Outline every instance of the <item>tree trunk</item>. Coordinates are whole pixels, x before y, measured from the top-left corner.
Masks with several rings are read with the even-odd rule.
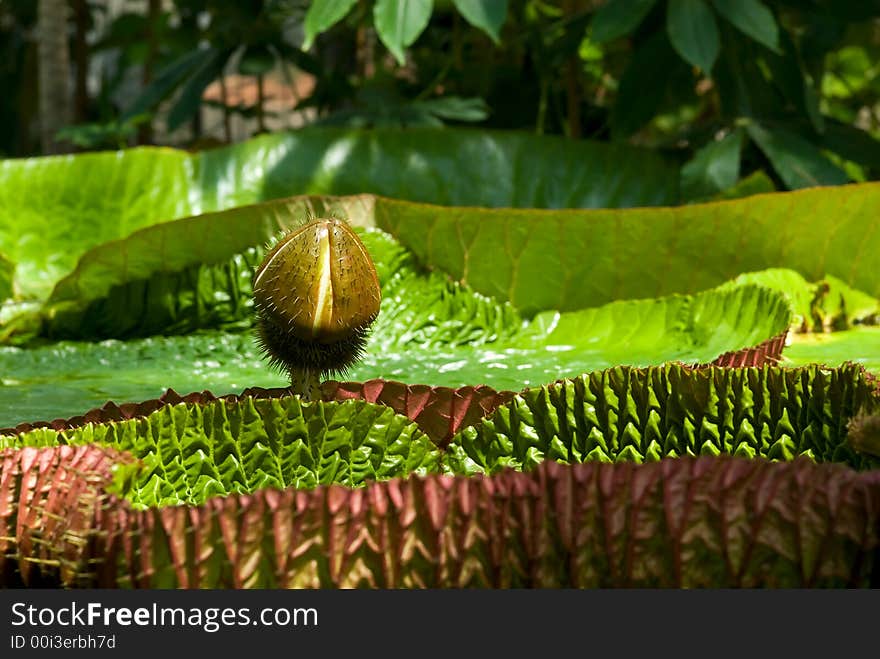
[[[88,110],[89,100],[87,87],[89,63],[89,50],[86,37],[88,29],[89,17],[89,11],[87,0],[73,0],[75,32],[73,52],[75,67],[75,90],[74,94],[75,122],[84,123],[88,121]]]
[[[72,98],[70,88],[70,61],[68,49],[68,0],[38,0],[38,22],[37,26],[40,114],[40,128],[42,151],[48,154],[65,152],[66,148],[56,142],[55,135],[60,129],[70,124],[72,117]]]
[[[146,38],[147,44],[147,52],[144,62],[142,76],[142,84],[145,89],[153,79],[154,69],[158,54],[158,40],[157,29],[161,16],[161,0],[149,0],[148,9]],[[153,140],[152,120],[138,127],[138,144],[151,144]]]

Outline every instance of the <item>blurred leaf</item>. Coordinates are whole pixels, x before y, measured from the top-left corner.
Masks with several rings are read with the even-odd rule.
[[[847,175],[830,161],[817,147],[795,133],[783,128],[775,128],[771,130],[757,123],[752,122],[747,125],[748,133],[767,157],[787,187],[793,189],[825,185],[841,185],[849,182]]]
[[[231,52],[227,50],[220,50],[211,48],[212,57],[206,60],[192,76],[188,79],[179,96],[170,110],[167,120],[167,131],[172,132],[178,128],[198,111],[202,103],[202,95],[207,86],[221,75],[225,64]]]
[[[861,165],[874,169],[875,173],[880,171],[880,141],[867,132],[850,125],[834,121],[826,121],[826,129],[821,140],[822,146],[846,159]]]
[[[719,141],[713,141],[696,152],[695,156],[681,168],[681,195],[686,200],[693,200],[707,197],[734,186],[739,177],[740,157],[744,136],[742,129],[737,129]]]
[[[273,69],[276,59],[271,52],[264,45],[246,49],[239,63],[238,70],[240,74],[253,76],[264,75]]]
[[[715,17],[709,5],[703,0],[669,0],[667,15],[667,30],[671,44],[684,59],[702,71],[705,75],[709,75],[720,51],[720,37]]]
[[[461,14],[470,24],[486,33],[496,44],[500,44],[500,30],[506,18],[508,9],[508,0],[453,0],[454,5]]]
[[[762,170],[757,170],[739,181],[731,187],[722,191],[713,197],[713,200],[724,200],[737,199],[764,193],[774,192],[776,189],[772,179]]]
[[[374,20],[378,35],[381,40],[401,65],[405,64],[405,58],[404,49],[413,43],[427,26],[432,12],[433,0],[377,0],[374,9]]]
[[[123,114],[122,120],[126,120],[155,108],[160,102],[164,100],[185,80],[196,71],[199,70],[212,60],[216,53],[214,48],[197,49],[182,56],[166,67],[148,87],[142,91],[132,104]]]
[[[779,38],[780,52],[776,54],[769,54],[761,58],[768,68],[772,76],[772,85],[785,97],[781,100],[775,94],[758,116],[778,115],[787,111],[788,106],[793,106],[797,112],[809,119],[815,132],[820,133],[824,130],[824,119],[819,108],[819,99],[813,87],[813,83],[802,64],[799,47],[787,32],[783,32]],[[757,75],[750,77],[751,89],[755,90]]]
[[[305,18],[305,38],[302,48],[305,50],[310,48],[314,42],[315,37],[325,31],[345,17],[357,3],[357,0],[312,0]]]
[[[58,131],[55,138],[60,141],[67,141],[84,149],[123,148],[126,144],[127,140],[134,135],[138,126],[150,120],[152,115],[144,113],[129,118],[125,120],[116,120],[102,123],[98,122],[68,126]]]
[[[712,0],[715,9],[728,21],[745,34],[775,52],[779,53],[779,30],[772,12],[759,0]]]
[[[456,96],[448,96],[441,98],[414,102],[410,105],[416,108],[427,112],[442,119],[469,122],[475,122],[485,120],[489,114],[489,108],[481,98],[463,98]]]
[[[656,115],[663,102],[670,79],[669,73],[677,66],[684,66],[671,47],[663,31],[659,31],[638,46],[621,78],[616,101],[611,113],[610,123],[612,135],[615,140],[624,139],[636,131]]]
[[[591,40],[595,43],[600,44],[627,35],[637,27],[656,3],[656,0],[610,0],[596,12],[592,25]]]

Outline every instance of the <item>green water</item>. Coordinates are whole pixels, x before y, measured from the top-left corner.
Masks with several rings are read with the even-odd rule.
[[[216,394],[236,393],[251,386],[270,387],[287,386],[284,376],[267,369],[250,335],[214,332],[182,337],[157,337],[126,342],[75,343],[65,342],[48,347],[26,350],[8,347],[0,348],[0,427],[11,426],[21,422],[71,417],[112,400],[118,403],[137,402],[158,397],[170,387],[181,394],[208,389]],[[549,345],[533,348],[430,348],[389,348],[369,351],[363,361],[345,375],[345,379],[360,381],[378,377],[412,383],[452,386],[486,384],[495,388],[516,390],[616,364],[620,356],[602,350],[574,350],[571,346]]]

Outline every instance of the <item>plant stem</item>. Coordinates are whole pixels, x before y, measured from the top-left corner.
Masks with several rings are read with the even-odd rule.
[[[290,368],[291,387],[290,388],[293,394],[301,396],[303,400],[308,401],[321,400],[321,395],[320,378],[318,372],[308,369],[302,369]]]

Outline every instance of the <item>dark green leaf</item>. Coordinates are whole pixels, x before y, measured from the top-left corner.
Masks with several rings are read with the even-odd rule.
[[[238,70],[240,74],[253,76],[264,75],[273,69],[276,61],[274,55],[265,47],[247,48],[239,61]]]
[[[869,133],[854,126],[834,121],[828,121],[821,141],[823,147],[838,154],[842,158],[873,169],[875,173],[880,172],[880,141]]]
[[[463,98],[456,96],[448,96],[442,98],[413,102],[412,106],[442,119],[467,122],[476,122],[488,118],[489,108],[481,98]]]
[[[592,23],[590,38],[594,43],[603,43],[627,35],[637,27],[656,3],[656,0],[610,0],[597,11]]]
[[[305,38],[302,48],[309,49],[317,36],[328,29],[346,16],[357,3],[357,0],[312,0],[305,18]]]
[[[719,141],[713,141],[699,150],[692,159],[681,168],[681,195],[686,200],[693,200],[707,197],[733,186],[739,178],[740,158],[744,135],[742,129],[737,129]]]
[[[664,33],[659,31],[638,46],[621,78],[616,101],[611,113],[610,123],[612,135],[615,140],[625,139],[640,128],[657,114],[665,98],[671,77],[669,72],[684,65],[672,49]]]
[[[472,25],[485,32],[496,44],[500,43],[500,30],[506,18],[508,9],[508,0],[453,0],[454,5],[464,18]]]
[[[799,114],[809,119],[815,132],[821,134],[824,129],[824,120],[819,105],[819,97],[815,89],[815,84],[807,73],[802,64],[802,58],[799,47],[786,31],[779,36],[781,54],[769,54],[761,58],[769,69],[776,92],[755,116],[777,116],[787,106],[793,106]],[[758,81],[763,82],[763,76],[757,79],[754,73],[749,79],[750,86],[754,89]],[[784,99],[779,99],[778,92],[782,93]]]
[[[151,110],[164,100],[185,80],[199,70],[215,56],[215,49],[210,48],[194,50],[176,60],[162,71],[156,78],[135,100],[127,109],[122,116],[122,121]]]
[[[743,33],[774,51],[779,52],[779,30],[772,12],[759,0],[712,0],[715,10]]]
[[[170,109],[167,121],[167,128],[169,132],[173,132],[194,115],[201,107],[203,93],[210,83],[217,79],[223,72],[223,68],[230,52],[212,49],[212,57],[204,62],[196,72],[187,80],[174,104]]]
[[[427,26],[432,12],[433,0],[377,0],[374,9],[374,22],[379,36],[381,40],[402,66],[405,62],[404,49],[413,43]]]
[[[709,5],[703,0],[669,0],[667,15],[667,30],[671,44],[685,60],[701,70],[706,75],[710,75],[713,66],[720,50],[720,37],[715,17]]]
[[[713,197],[713,200],[737,199],[764,193],[774,192],[776,189],[772,180],[763,170],[757,170],[739,181],[731,187],[723,190]]]
[[[845,172],[832,163],[817,147],[795,133],[783,128],[775,128],[771,130],[757,123],[750,123],[747,127],[749,135],[757,144],[770,161],[776,171],[789,189],[828,185],[839,185],[848,183],[849,179]]]

